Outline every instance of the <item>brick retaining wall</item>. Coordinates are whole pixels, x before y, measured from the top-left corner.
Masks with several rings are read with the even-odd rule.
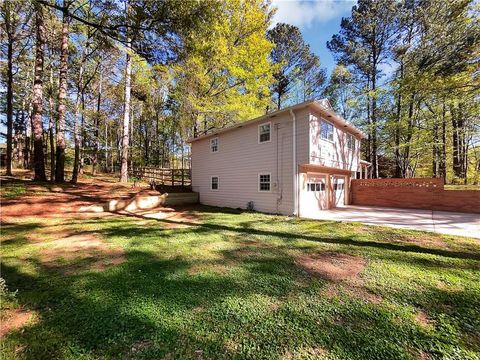
[[[413,179],[355,179],[351,181],[352,205],[369,206],[376,206],[420,209],[480,213],[480,191],[474,190],[444,190],[443,179],[435,178],[415,178]]]

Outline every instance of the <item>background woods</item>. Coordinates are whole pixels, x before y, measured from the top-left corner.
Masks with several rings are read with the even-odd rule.
[[[329,75],[304,39],[300,30],[290,24],[272,24],[273,8],[267,0],[183,2],[142,0],[107,1],[101,0],[10,0],[1,2],[1,86],[2,131],[6,141],[6,172],[11,175],[12,167],[34,168],[36,180],[75,181],[89,164],[94,176],[97,171],[119,171],[122,181],[127,181],[133,167],[145,165],[172,168],[189,167],[188,138],[217,127],[222,127],[306,100],[328,97],[338,113],[362,128],[369,135],[363,145],[364,158],[371,162],[372,177],[446,177],[447,182],[478,183],[480,179],[479,71],[480,45],[479,5],[473,1],[403,0],[360,0],[352,9],[351,15],[341,21],[341,29],[327,44],[338,64]]]

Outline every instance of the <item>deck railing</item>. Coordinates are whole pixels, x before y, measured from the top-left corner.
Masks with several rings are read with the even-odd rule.
[[[136,178],[143,180],[150,183],[154,183],[157,185],[180,186],[191,186],[191,169],[187,168],[174,169],[170,168],[144,167],[139,167],[133,169],[132,175]]]

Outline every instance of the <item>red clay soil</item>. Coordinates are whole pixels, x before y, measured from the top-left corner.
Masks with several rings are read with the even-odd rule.
[[[0,338],[9,332],[15,330],[22,328],[31,318],[34,313],[32,311],[20,309],[13,309],[5,311],[5,312],[0,323]]]
[[[14,180],[17,182],[22,182],[27,188],[26,195],[13,198],[2,198],[1,207],[1,215],[2,217],[55,216],[61,215],[65,217],[72,216],[77,216],[81,207],[105,203],[114,199],[122,199],[129,198],[137,193],[142,189],[134,188],[129,184],[120,184],[94,179],[86,179],[75,185],[65,184],[61,186],[57,186],[52,184],[35,184],[27,180]],[[2,179],[2,186],[9,182]]]
[[[27,189],[25,195],[12,198],[6,198],[2,197],[0,213],[2,221],[24,217],[80,217],[113,215],[108,212],[89,211],[89,207],[96,208],[105,206],[110,200],[129,200],[136,196],[151,195],[160,195],[156,190],[151,190],[147,187],[134,187],[130,184],[123,184],[116,182],[103,180],[98,178],[92,179],[83,179],[78,183],[74,185],[67,183],[60,185],[48,183],[34,183],[29,180],[13,179],[4,177],[0,177],[3,187],[10,182],[22,183]],[[198,223],[198,218],[188,213],[191,207],[159,208],[149,210],[137,210],[132,213],[145,218],[153,218],[165,221],[167,228],[186,227],[193,223]],[[118,211],[117,214],[129,215],[130,212]]]
[[[324,253],[313,255],[303,255],[296,257],[296,264],[306,271],[327,280],[334,282],[356,279],[360,272],[364,269],[366,262],[362,257],[333,252],[324,252]]]
[[[298,266],[311,275],[316,276],[328,281],[323,291],[323,295],[329,298],[341,297],[342,293],[346,293],[353,297],[376,304],[382,303],[382,298],[371,292],[365,288],[360,274],[367,264],[365,260],[359,256],[354,256],[335,252],[327,251],[319,254],[309,255],[309,254],[298,256],[295,261]]]

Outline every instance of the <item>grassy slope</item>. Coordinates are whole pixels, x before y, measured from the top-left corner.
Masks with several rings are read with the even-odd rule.
[[[38,318],[22,330],[10,333],[2,341],[2,358],[120,358],[305,358],[392,359],[428,357],[477,358],[480,350],[480,279],[480,244],[477,240],[351,224],[287,219],[283,217],[248,213],[236,214],[209,208],[199,208],[197,214],[203,223],[184,228],[169,228],[168,222],[127,217],[102,218],[88,220],[32,219],[2,225],[2,274],[11,290],[18,289],[16,304],[36,311]],[[95,233],[111,244],[122,247],[126,252],[126,263],[100,271],[88,271],[88,260],[74,272],[64,272],[72,265],[67,261],[57,268],[46,267],[39,259],[39,246],[30,243],[26,237],[33,233],[48,240],[59,230],[74,233]],[[327,251],[362,256],[368,263],[360,275],[360,287],[354,288],[347,284],[329,282],[302,269],[294,262],[297,255],[321,253]],[[415,318],[419,311],[429,319],[421,323]],[[10,300],[1,306],[16,306]]]

